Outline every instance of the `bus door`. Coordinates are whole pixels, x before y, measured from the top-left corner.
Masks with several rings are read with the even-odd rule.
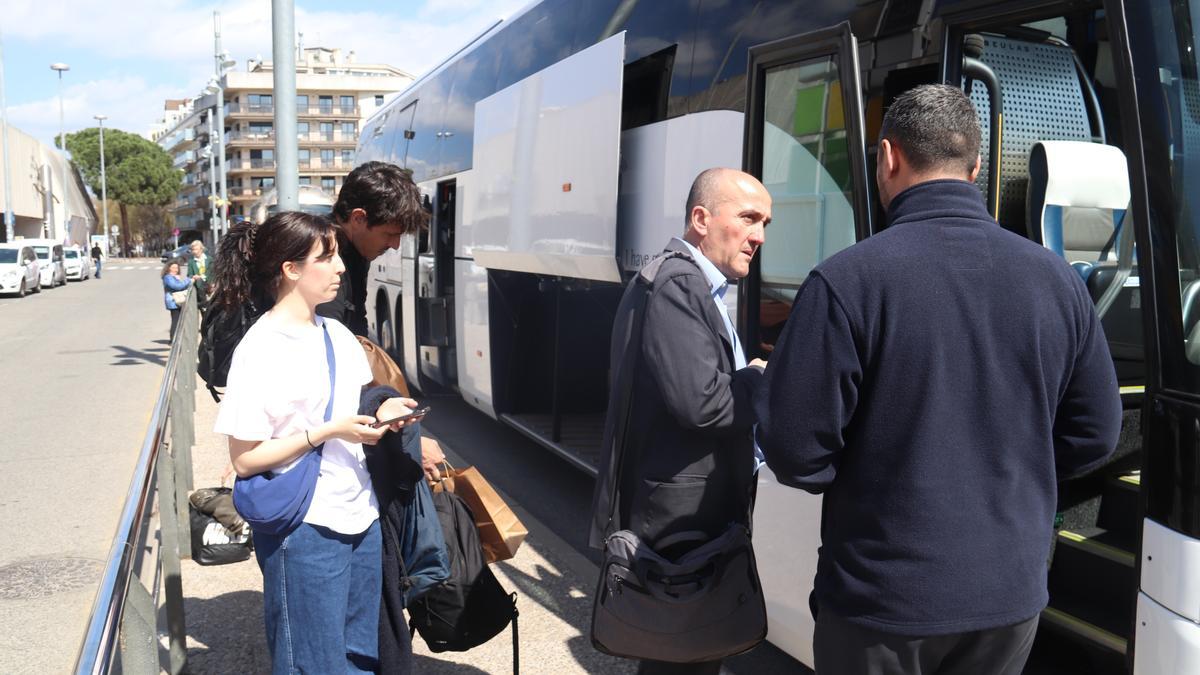
[[[417,259],[417,328],[419,372],[422,378],[426,378],[443,387],[453,387],[457,381],[457,369],[454,340],[454,235],[457,203],[456,194],[456,181],[450,180],[436,184],[430,228]]]
[[[943,80],[966,89],[978,113],[982,133],[979,187],[1000,225],[1055,252],[1081,276],[1096,306],[1110,350],[1125,409],[1121,439],[1109,462],[1088,474],[1059,482],[1054,539],[1047,578],[1049,605],[1042,613],[1034,649],[1035,658],[1047,663],[1070,664],[1088,673],[1125,672],[1134,623],[1140,531],[1139,498],[1142,462],[1141,408],[1146,375],[1144,305],[1133,234],[1145,224],[1144,210],[1138,208],[1135,163],[1138,129],[1129,127],[1133,82],[1120,66],[1130,57],[1122,36],[1125,24],[1101,4],[1060,2],[1021,11],[981,5],[945,17]]]
[[[739,290],[739,330],[750,356],[769,358],[800,286],[815,264],[869,234],[871,221],[857,42],[847,23],[751,48],[743,153],[744,169],[759,178],[771,195],[773,221],[766,231],[766,240]],[[787,543],[785,552],[759,554],[759,570],[768,600],[771,640],[807,663],[812,663],[811,640],[813,622],[808,606],[808,589],[794,580],[814,578],[819,537],[820,498],[779,484],[766,466],[760,473],[755,513],[756,541]]]

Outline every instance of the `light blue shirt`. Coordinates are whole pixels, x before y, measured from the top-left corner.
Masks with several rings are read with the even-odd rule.
[[[712,298],[717,308],[718,314],[722,319],[733,344],[733,355],[735,369],[741,369],[747,366],[746,358],[736,330],[724,303],[724,297],[728,289],[729,282],[718,268],[697,248],[684,240],[675,238],[686,247],[697,263],[710,285]],[[755,472],[759,469],[766,460],[756,441],[754,445],[755,461]]]

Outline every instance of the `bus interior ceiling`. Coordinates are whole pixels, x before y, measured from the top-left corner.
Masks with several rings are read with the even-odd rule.
[[[608,393],[609,368],[608,359],[612,324],[623,290],[622,285],[491,269],[489,276],[490,315],[494,404],[496,412],[519,429],[593,472],[597,463]]]

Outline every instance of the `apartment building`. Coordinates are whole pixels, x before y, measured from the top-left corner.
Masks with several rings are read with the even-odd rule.
[[[174,210],[182,241],[200,236],[209,241],[211,174],[210,164],[226,172],[229,217],[249,217],[253,204],[273,188],[276,170],[274,118],[276,99],[273,89],[273,64],[254,58],[246,63],[245,70],[227,72],[220,82],[224,90],[224,157],[210,158],[207,150],[212,144],[208,129],[209,118],[214,116],[216,95],[207,94],[192,101],[190,111],[156,139],[175,159],[175,165],[185,171],[185,183]],[[297,60],[296,95],[299,183],[319,187],[336,196],[347,173],[355,166],[355,151],[362,122],[415,79],[409,73],[385,64],[358,64],[354,53],[319,47],[302,48]]]

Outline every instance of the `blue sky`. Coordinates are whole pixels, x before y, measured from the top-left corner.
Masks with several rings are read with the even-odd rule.
[[[63,75],[64,125],[68,133],[96,124],[93,114],[108,114],[105,126],[143,134],[161,117],[164,99],[196,97],[213,71],[213,10],[221,11],[222,45],[243,70],[247,58],[271,58],[271,0],[226,1],[205,3],[186,0],[123,0],[119,3],[94,0],[3,0],[2,23],[5,89],[9,123],[49,144],[58,132],[58,75],[48,67],[53,62],[66,62],[71,69]],[[418,76],[494,21],[518,12],[530,0],[395,0],[388,2],[295,0],[297,32],[302,33],[304,46],[340,47],[344,52],[355,51],[359,62],[391,64]]]

